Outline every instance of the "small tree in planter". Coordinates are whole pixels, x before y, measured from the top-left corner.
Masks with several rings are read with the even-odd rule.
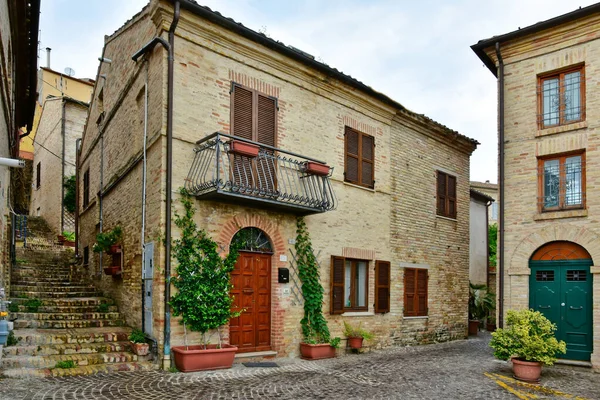
[[[298,272],[302,283],[302,290],[304,301],[304,316],[301,322],[304,341],[301,344],[301,351],[302,357],[311,359],[328,358],[335,356],[335,349],[339,346],[340,338],[331,338],[327,323],[322,311],[323,297],[324,290],[319,280],[320,276],[318,266],[304,219],[300,217],[297,221],[297,234],[295,246],[297,257]]]
[[[233,300],[229,294],[231,288],[230,273],[234,268],[239,253],[234,246],[225,258],[219,256],[217,243],[210,238],[204,230],[199,230],[193,219],[195,212],[191,199],[185,190],[181,188],[180,192],[185,214],[179,215],[176,211],[174,222],[181,230],[181,238],[174,240],[173,253],[177,261],[176,276],[170,279],[177,290],[176,294],[172,295],[169,303],[175,316],[181,316],[181,322],[184,326],[184,336],[185,346],[176,346],[172,348],[177,368],[183,372],[189,372],[210,369],[227,368],[231,367],[237,347],[222,343],[220,327],[229,323],[230,319],[241,315],[231,311]],[[202,345],[187,346],[187,328],[202,333]],[[218,345],[211,344],[211,335],[206,334],[215,329],[218,336]]]
[[[483,284],[474,284],[470,282],[469,287],[469,335],[478,335],[479,326],[484,319],[489,315],[490,311],[494,309],[495,305],[495,297],[493,293],[490,293],[487,286]]]
[[[121,226],[115,226],[112,230],[105,232],[98,233],[96,236],[96,244],[94,245],[92,250],[96,253],[106,252],[110,254],[116,251],[115,246],[118,246],[118,244],[122,239],[123,232]]]
[[[556,359],[559,353],[566,353],[566,345],[564,341],[558,341],[555,337],[556,326],[541,313],[537,311],[524,309],[519,311],[509,310],[507,314],[507,328],[498,329],[492,333],[492,338],[490,345],[494,350],[494,356],[502,360],[512,359],[514,373],[517,379],[532,382],[538,382],[541,374],[542,364],[552,365]]]
[[[344,334],[348,339],[348,344],[350,348],[354,349],[358,349],[362,348],[363,340],[370,340],[375,336],[370,332],[362,328],[362,323],[359,323],[358,328],[344,321]]]

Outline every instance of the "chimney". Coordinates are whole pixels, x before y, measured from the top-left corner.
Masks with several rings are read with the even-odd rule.
[[[46,47],[47,57],[47,64],[46,66],[49,70],[51,67],[50,63],[51,57],[51,49],[50,47]]]

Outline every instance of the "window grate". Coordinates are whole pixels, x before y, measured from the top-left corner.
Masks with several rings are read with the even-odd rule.
[[[584,270],[568,270],[567,273],[567,281],[587,281],[587,272]]]
[[[585,183],[585,163],[583,155],[576,155],[572,156],[567,156],[551,159],[543,159],[539,161],[538,176],[540,184],[540,196],[538,196],[538,206],[543,211],[551,211],[564,209],[583,208],[586,200]]]
[[[585,107],[584,96],[585,75],[582,66],[580,68],[559,73],[539,79],[537,89],[539,105],[538,124],[541,129],[578,122],[584,120]]]
[[[554,272],[553,270],[550,270],[546,271],[536,271],[536,281],[554,281]]]

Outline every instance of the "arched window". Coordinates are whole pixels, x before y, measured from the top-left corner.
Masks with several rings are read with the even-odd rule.
[[[240,251],[250,251],[268,253],[273,253],[271,242],[265,233],[261,230],[255,227],[250,227],[239,230],[232,239],[231,244],[237,244]]]
[[[557,241],[548,243],[537,249],[531,257],[531,261],[545,261],[568,260],[591,259],[590,254],[582,247],[578,244],[566,241]]]

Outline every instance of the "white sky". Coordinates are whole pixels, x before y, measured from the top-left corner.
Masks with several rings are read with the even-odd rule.
[[[475,0],[307,0],[297,1],[263,0],[196,0],[202,4],[255,30],[260,30],[277,40],[300,49],[387,95],[411,110],[429,117],[482,143],[471,157],[471,180],[497,182],[497,99],[495,78],[468,47],[479,40],[502,34],[572,11],[581,6],[591,5],[593,1],[575,0],[507,0],[497,1]],[[79,78],[95,78],[104,36],[112,33],[146,4],[148,0],[42,0],[40,22],[40,48],[52,47],[51,68],[61,72],[67,67],[73,68]],[[44,49],[40,53],[40,66],[46,66],[46,55]]]

